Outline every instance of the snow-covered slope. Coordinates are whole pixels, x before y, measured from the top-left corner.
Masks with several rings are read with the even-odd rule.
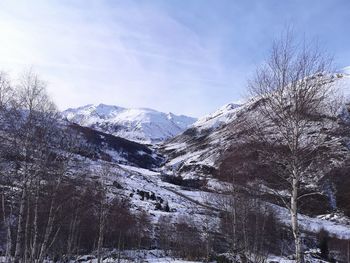
[[[62,112],[63,117],[70,121],[80,125],[90,127],[117,136],[141,143],[155,143],[166,140],[179,134],[197,120],[191,117],[169,113],[164,113],[145,108],[131,108],[129,109],[116,106],[112,106],[103,104],[95,105],[90,104],[82,107],[68,109]]]
[[[234,137],[235,131],[232,124],[242,115],[250,113],[253,103],[249,102],[242,105],[233,104],[233,103],[225,105],[216,111],[201,118],[188,129],[181,134],[164,143],[160,148],[168,158],[166,165],[169,169],[175,170],[183,176],[191,178],[192,176],[196,177],[209,174],[213,174],[214,170],[217,169],[218,161],[226,150],[229,149],[234,142],[232,139]]]
[[[195,127],[199,129],[215,129],[224,124],[229,123],[231,119],[235,117],[235,114],[239,109],[241,105],[236,104],[232,103],[229,103],[220,108],[216,111],[212,113],[201,118],[193,124],[193,127]]]
[[[213,169],[217,168],[225,152],[233,146],[238,144],[240,135],[237,129],[247,116],[254,114],[255,108],[260,100],[256,98],[252,98],[245,103],[240,105],[232,103],[225,105],[216,111],[199,119],[191,127],[181,134],[164,143],[161,148],[168,157],[167,165],[170,169],[174,169],[188,177],[191,174],[195,176],[199,176],[208,174],[212,174]],[[347,103],[350,103],[350,67],[346,67],[336,75],[336,84],[338,89],[343,93]]]
[[[341,87],[341,89],[347,101],[350,101],[350,66],[348,66],[342,69],[342,73],[343,77],[339,84]]]

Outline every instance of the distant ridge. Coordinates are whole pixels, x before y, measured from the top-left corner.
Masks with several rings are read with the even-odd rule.
[[[91,104],[75,108],[70,108],[62,112],[63,117],[69,121],[84,126],[93,128],[100,131],[141,143],[151,144],[152,143],[157,143],[173,137],[181,133],[195,122],[197,118],[194,118],[182,115],[176,115],[172,113],[165,113],[146,108],[125,108],[113,105],[99,104],[97,105]]]

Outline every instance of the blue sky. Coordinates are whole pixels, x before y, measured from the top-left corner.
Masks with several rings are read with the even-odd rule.
[[[127,107],[146,107],[168,112],[191,115],[198,117],[208,113],[227,103],[238,101],[246,96],[246,80],[268,53],[272,40],[279,36],[285,25],[293,25],[294,31],[311,39],[317,38],[323,47],[334,54],[336,63],[339,68],[350,65],[350,0],[284,0],[195,0],[139,1],[41,0],[0,0],[0,69],[8,71],[12,77],[31,66],[48,84],[48,89],[60,109],[101,102]]]

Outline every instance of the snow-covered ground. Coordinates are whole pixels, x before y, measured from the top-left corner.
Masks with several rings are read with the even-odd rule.
[[[134,262],[143,263],[166,263],[170,262],[175,263],[194,263],[195,261],[188,261],[168,256],[164,251],[160,250],[124,250],[119,255],[118,251],[114,251],[110,252],[110,256],[104,259],[102,262],[107,263],[115,263],[113,262],[128,263]],[[77,259],[82,263],[97,263],[97,259],[93,255],[89,256],[84,256]],[[201,261],[196,261],[197,263]]]
[[[220,125],[225,124],[229,122],[234,118],[236,113],[240,110],[241,105],[236,104],[232,103],[229,103],[220,108],[214,112],[201,118],[193,124],[193,127],[195,127],[199,129],[215,129],[219,127]]]
[[[164,251],[158,250],[125,250],[118,253],[118,251],[113,251],[106,253],[108,255],[103,256],[101,262],[106,263],[164,263],[198,263],[204,261],[189,261],[181,259],[168,256]],[[71,260],[70,263],[74,263],[78,262],[83,263],[97,263],[98,261],[95,255],[85,255],[77,257],[75,260]],[[0,263],[7,263],[6,258],[4,257],[0,257]],[[47,263],[51,263],[54,261],[44,261]]]
[[[217,213],[215,213],[215,194],[198,190],[191,190],[182,188],[181,186],[175,185],[162,181],[161,177],[162,175],[160,171],[153,171],[126,165],[120,165],[114,164],[113,169],[114,174],[110,179],[111,181],[118,180],[124,188],[123,193],[128,196],[131,196],[132,209],[138,210],[138,208],[143,208],[150,214],[152,222],[157,222],[160,215],[167,215],[174,219],[180,216],[190,216],[199,227],[202,226],[203,221],[210,216],[213,223],[214,230],[218,225]],[[317,217],[311,217],[304,215],[299,215],[299,219],[300,225],[303,230],[316,233],[322,229],[328,231],[330,235],[343,239],[350,239],[350,226],[347,220],[335,220],[334,217],[327,216]],[[138,193],[138,191],[144,191],[150,194],[154,193],[157,198],[161,198],[163,202],[168,204],[170,208],[170,212],[166,212],[156,209],[157,200],[143,199]],[[288,210],[282,207],[272,204],[268,204],[274,210],[279,221],[286,225],[290,224],[290,216]],[[221,183],[213,179],[212,184],[218,189]],[[92,166],[99,170],[100,162],[92,162]],[[209,178],[209,185],[212,180]]]
[[[106,263],[203,263],[207,261],[190,261],[182,259],[172,257],[165,255],[164,251],[156,250],[140,250],[138,251],[122,251],[119,256],[118,251],[114,251],[114,255],[112,256],[103,257],[101,262]],[[266,263],[295,263],[295,261],[287,258],[273,255],[271,255],[267,258]],[[95,255],[85,255],[79,257],[75,260],[71,260],[70,263],[74,263],[78,262],[83,263],[97,263],[98,261]],[[305,260],[310,263],[328,263],[326,261],[306,255]],[[7,263],[6,258],[4,257],[0,257],[0,263]],[[47,263],[51,263],[53,261],[44,261]],[[212,261],[211,263],[216,263],[216,261]]]
[[[326,216],[324,217],[311,217],[304,215],[298,214],[298,218],[301,229],[309,232],[316,233],[323,229],[327,231],[332,236],[336,237],[340,239],[350,239],[350,225],[334,221],[335,220],[328,220],[331,218]],[[276,213],[278,219],[285,224],[288,225],[290,224],[290,216],[288,210],[284,208],[275,205],[271,205]]]
[[[344,94],[346,100],[350,101],[350,66],[349,66],[342,68],[343,78],[343,79],[339,82],[340,88]]]

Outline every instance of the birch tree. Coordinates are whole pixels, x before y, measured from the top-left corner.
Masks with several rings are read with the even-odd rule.
[[[301,191],[302,187],[308,183],[317,181],[322,175],[322,171],[330,166],[332,153],[336,153],[341,146],[340,141],[329,133],[337,123],[336,119],[341,102],[334,84],[339,76],[333,75],[332,59],[310,42],[304,41],[299,43],[291,32],[286,32],[279,40],[274,42],[270,55],[262,66],[258,68],[254,76],[249,83],[249,88],[256,101],[255,106],[255,111],[248,120],[249,139],[259,154],[259,161],[267,164],[276,175],[288,194],[280,197],[290,214],[292,232],[294,237],[296,262],[303,262],[302,240],[298,222],[299,204],[300,199],[306,196]]]
[[[99,198],[97,206],[98,214],[98,230],[97,253],[97,262],[100,263],[102,259],[102,254],[101,254],[104,241],[106,228],[107,218],[110,203],[109,205],[110,200],[108,200],[110,192],[109,185],[109,181],[112,174],[112,171],[110,166],[106,164],[104,164],[101,169],[100,173],[99,174],[101,182],[99,186],[100,187],[99,192],[100,197]]]
[[[59,117],[55,106],[46,93],[46,85],[33,72],[27,72],[20,79],[17,85],[12,86],[6,75],[0,74],[0,130],[0,163],[1,169],[0,178],[2,197],[2,212],[7,234],[6,255],[8,259],[12,253],[14,262],[42,261],[48,250],[55,239],[58,230],[55,225],[55,221],[62,204],[57,202],[57,192],[61,187],[61,183],[69,168],[70,150],[71,145],[78,143],[60,125],[58,121]],[[41,212],[39,207],[45,200],[49,200],[48,215]]]

